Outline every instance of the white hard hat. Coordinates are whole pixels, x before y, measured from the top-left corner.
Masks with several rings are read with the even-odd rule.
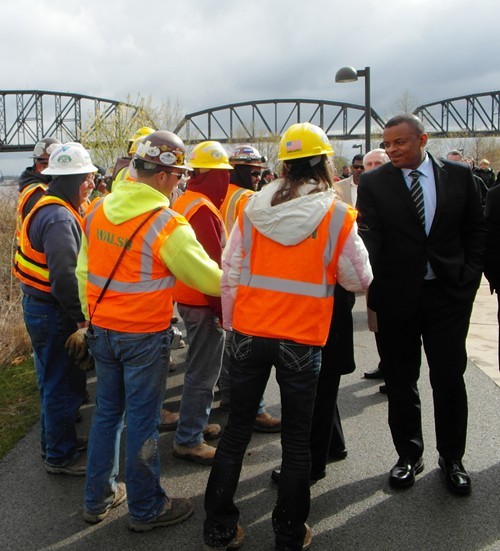
[[[97,167],[93,165],[89,154],[85,148],[80,144],[75,142],[70,142],[61,145],[54,151],[50,154],[48,167],[42,171],[43,174],[54,175],[61,175],[84,174],[92,173],[98,171]]]

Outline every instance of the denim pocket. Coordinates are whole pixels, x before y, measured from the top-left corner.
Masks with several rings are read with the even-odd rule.
[[[231,354],[236,360],[241,361],[246,359],[250,355],[252,347],[252,337],[247,335],[243,335],[236,333],[234,333],[233,341],[231,347]]]
[[[314,366],[316,364],[313,360],[316,347],[314,347],[293,342],[280,340],[279,347],[279,357],[285,367],[293,371],[297,372],[305,370]]]

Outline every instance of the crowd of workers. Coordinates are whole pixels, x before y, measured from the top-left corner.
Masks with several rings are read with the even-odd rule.
[[[189,498],[169,496],[160,481],[159,429],[175,429],[174,457],[212,467],[205,494],[204,549],[240,549],[245,536],[234,497],[252,431],[281,432],[282,465],[270,475],[279,487],[272,518],[277,551],[310,549],[313,531],[308,525],[311,480],[325,478],[327,460],[347,457],[337,399],[341,375],[355,370],[352,311],[356,293],[368,291],[368,326],[375,334],[381,362],[374,375],[384,377],[389,407],[389,424],[398,458],[388,477],[393,488],[409,487],[424,467],[418,382],[422,341],[428,360],[433,391],[439,462],[447,488],[456,495],[469,495],[472,482],[463,465],[467,423],[467,397],[463,376],[467,360],[465,343],[472,306],[485,262],[487,275],[495,292],[500,288],[500,185],[485,196],[486,217],[483,213],[482,189],[465,163],[436,159],[426,151],[427,135],[421,122],[411,114],[392,118],[385,126],[383,147],[355,157],[343,180],[334,175],[331,144],[322,129],[309,123],[293,124],[282,136],[279,147],[280,177],[266,166],[267,160],[251,145],[239,146],[229,155],[218,141],[201,142],[188,154],[183,141],[172,132],[142,127],[129,142],[129,155],[117,161],[108,188],[91,201],[99,171],[82,145],[45,138],[35,146],[34,164],[21,176],[14,271],[21,283],[25,323],[32,342],[41,403],[41,452],[47,473],[85,476],[83,517],[89,524],[104,521],[110,510],[127,501],[130,530],[141,532],[183,522],[194,510]],[[189,347],[179,414],[163,409],[173,332],[174,304],[185,325]],[[75,426],[81,404],[87,399],[86,370],[96,368],[96,402],[88,441],[77,438]],[[281,395],[281,420],[266,412],[263,394],[273,366]],[[224,429],[208,422],[217,383],[221,394],[220,408],[230,412]],[[120,481],[119,449],[126,418],[125,468]],[[219,439],[217,448],[208,442]]]

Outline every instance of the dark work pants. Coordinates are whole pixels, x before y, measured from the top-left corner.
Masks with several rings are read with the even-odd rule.
[[[204,542],[215,547],[226,547],[235,535],[239,514],[234,498],[240,475],[244,455],[252,434],[254,420],[273,365],[280,390],[282,410],[282,467],[277,500],[272,517],[274,531],[276,535],[276,549],[280,551],[301,551],[306,530],[304,524],[308,517],[310,506],[309,480],[311,467],[309,445],[312,413],[321,360],[321,347],[302,345],[290,341],[250,336],[235,332],[231,354],[230,376],[231,392],[231,411],[214,459],[205,494],[206,519],[204,525]]]
[[[467,362],[465,343],[473,304],[461,304],[448,295],[436,279],[424,283],[423,297],[420,309],[412,319],[394,319],[378,314],[379,341],[389,404],[389,424],[398,456],[416,459],[422,455],[424,447],[421,424],[421,407],[417,383],[420,372],[422,343],[428,360],[430,381],[433,393],[435,425],[438,452],[446,459],[461,459],[465,451],[468,410],[464,374]]]

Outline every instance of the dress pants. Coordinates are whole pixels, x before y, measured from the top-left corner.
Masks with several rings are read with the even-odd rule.
[[[450,296],[437,280],[425,281],[421,305],[418,312],[409,319],[393,319],[378,313],[379,340],[389,403],[389,423],[396,450],[400,457],[416,459],[422,455],[424,448],[421,424],[421,407],[417,383],[420,373],[422,343],[428,360],[430,380],[433,393],[435,425],[438,453],[446,459],[461,459],[465,451],[468,411],[464,374],[467,362],[465,343],[472,309],[472,303],[460,303]]]

